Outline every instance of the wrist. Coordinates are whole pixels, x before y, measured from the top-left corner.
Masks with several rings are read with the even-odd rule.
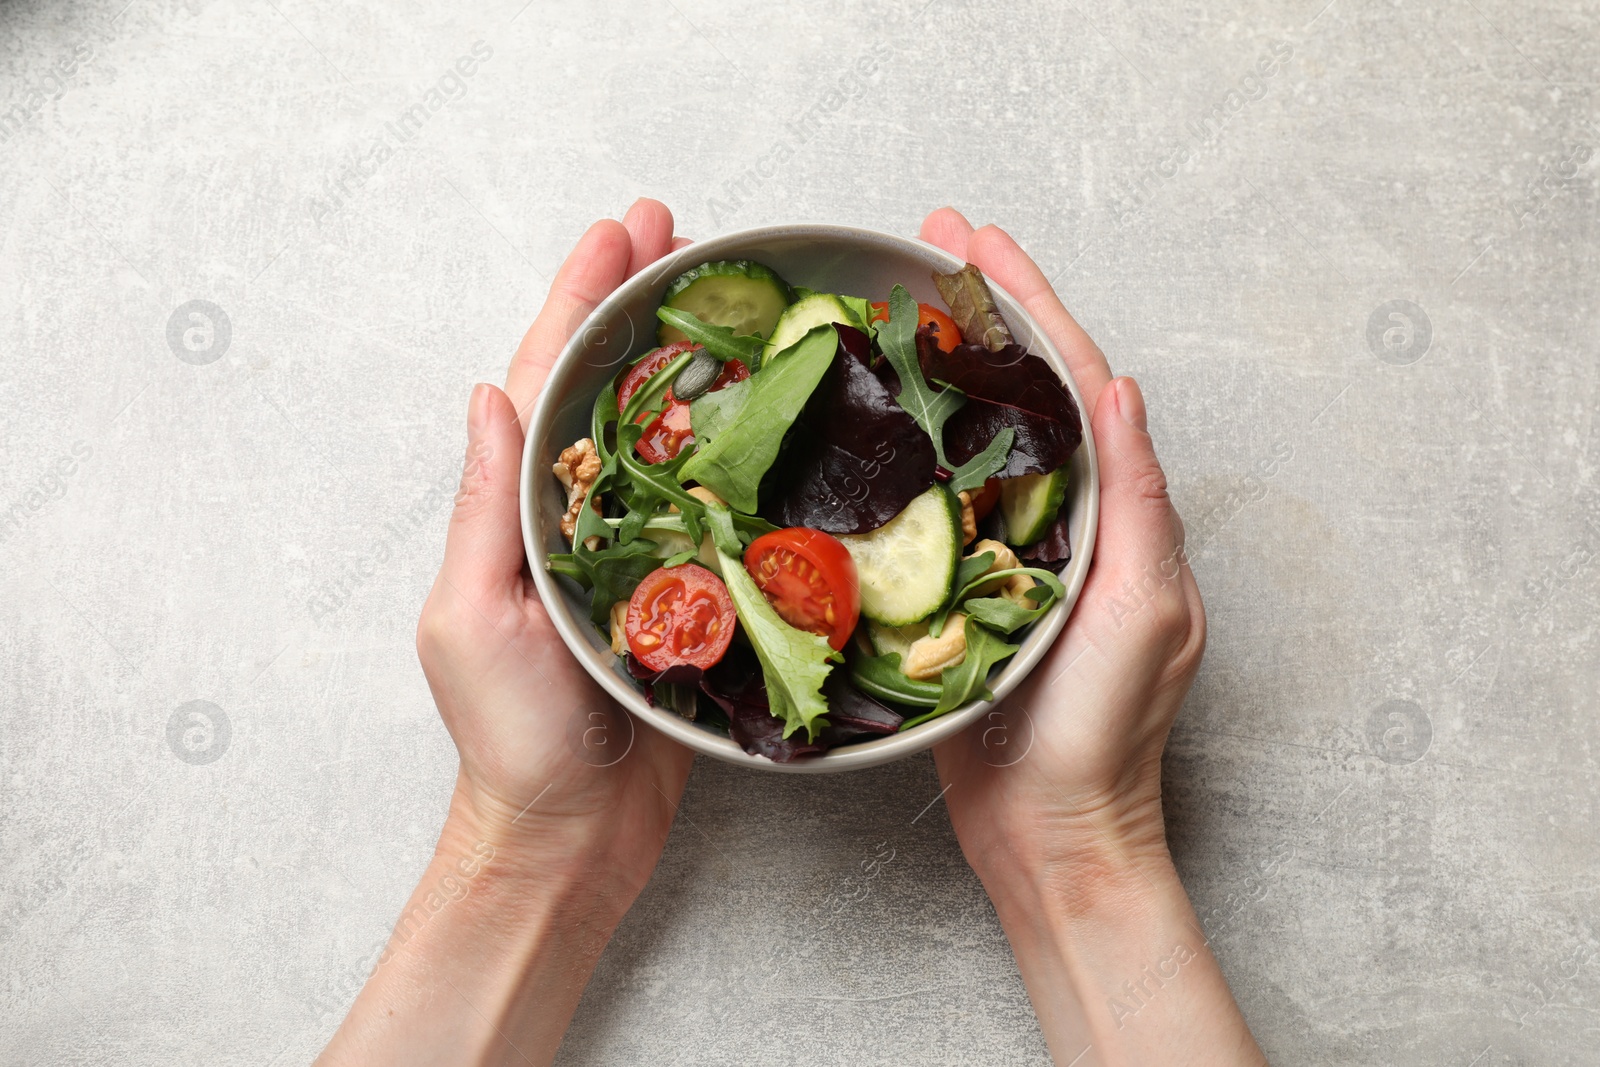
[[[1155,878],[1173,876],[1158,792],[1096,802],[1073,803],[1070,815],[1057,811],[1033,812],[1016,827],[1003,828],[1001,833],[962,836],[981,842],[976,849],[966,848],[969,860],[999,910],[1011,905],[1034,911],[1047,899],[1071,901],[1086,909],[1101,911],[1133,898]]]
[[[558,913],[585,927],[604,926],[609,933],[620,921],[648,877],[648,869],[640,876],[610,856],[605,828],[594,821],[576,817],[537,817],[472,787],[459,779],[430,869],[442,877],[469,878],[473,887],[483,886],[487,898],[498,907]]]

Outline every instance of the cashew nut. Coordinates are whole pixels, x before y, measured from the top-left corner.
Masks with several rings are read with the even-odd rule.
[[[1020,561],[1013,550],[1008,546],[996,540],[985,539],[973,545],[967,559],[989,552],[994,554],[993,561],[984,573],[989,574],[1020,567]],[[1008,583],[1008,579],[995,579],[976,586],[971,596],[990,596]],[[1026,579],[1030,584],[1026,587],[1031,587],[1032,579]],[[1028,578],[1020,575],[1015,577]]]
[[[611,648],[614,654],[622,657],[628,650],[625,633],[625,623],[629,602],[625,600],[618,600],[611,605],[609,621],[609,629],[611,641]]]
[[[911,644],[904,658],[901,671],[909,677],[920,680],[936,680],[944,669],[962,664],[967,651],[964,631],[965,615],[961,613],[950,613],[938,638],[930,635],[919,638]]]
[[[963,535],[963,545],[971,543],[977,534],[975,513],[972,502],[973,497],[970,491],[963,490],[958,495],[961,510],[960,518]]]

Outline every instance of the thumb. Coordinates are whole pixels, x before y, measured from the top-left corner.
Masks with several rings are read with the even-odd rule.
[[[1180,549],[1181,525],[1168,495],[1167,481],[1146,428],[1146,409],[1140,388],[1131,377],[1119,377],[1099,394],[1092,419],[1101,477],[1101,509],[1097,539],[1096,563],[1103,559],[1115,565],[1097,569],[1120,586],[1124,579],[1138,580],[1147,574],[1170,582],[1184,562]]]
[[[441,576],[473,602],[492,596],[519,581],[524,558],[519,509],[519,473],[524,438],[515,408],[506,394],[490,384],[477,384],[469,402],[467,447],[462,478],[449,525]]]

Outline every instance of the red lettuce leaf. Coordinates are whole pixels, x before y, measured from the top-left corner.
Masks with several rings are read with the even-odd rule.
[[[804,526],[830,533],[861,533],[880,528],[934,483],[935,453],[928,436],[896,401],[889,387],[868,368],[872,349],[865,333],[839,325],[841,351],[811,397],[790,434],[786,450],[775,465],[762,494],[762,515],[780,526]]]
[[[1070,494],[1062,503],[1055,519],[1042,539],[1030,545],[1016,548],[1018,556],[1026,565],[1046,567],[1057,571],[1073,557],[1069,539],[1068,518],[1071,499]]]
[[[886,735],[896,732],[904,720],[903,716],[851,685],[844,671],[837,669],[830,673],[823,690],[829,704],[828,725],[819,736],[819,743],[832,747],[868,737]]]
[[[771,715],[761,666],[753,651],[735,642],[718,663],[709,668],[700,682],[701,691],[722,707],[729,721],[729,736],[749,754],[764,756],[776,762],[785,762],[826,751],[826,744],[805,741],[806,731],[798,731],[788,739],[783,738],[784,720]]]
[[[924,327],[917,335],[919,357],[925,378],[955,386],[968,396],[967,402],[947,420],[944,430],[945,454],[951,463],[963,464],[989,445],[997,432],[1010,425],[1016,434],[1006,465],[996,473],[999,478],[1034,473],[1046,473],[1065,465],[1082,442],[1082,418],[1070,393],[1047,362],[1012,343],[993,353],[980,345],[963,344],[948,354],[938,348],[932,331]]]

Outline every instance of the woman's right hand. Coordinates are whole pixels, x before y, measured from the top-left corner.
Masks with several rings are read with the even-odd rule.
[[[1167,852],[1161,808],[1161,758],[1168,734],[1198,669],[1205,644],[1204,608],[1183,547],[1183,532],[1146,427],[1145,400],[1132,378],[1112,379],[1105,356],[1069,314],[1038,267],[1005,232],[991,225],[977,230],[948,207],[927,217],[922,237],[981,268],[987,277],[1022,302],[1065,358],[1089,410],[1101,479],[1099,523],[1090,574],[1064,632],[1030,676],[988,719],[937,747],[935,755],[951,819],[964,853],[994,900],[1057,1061],[1087,1067],[1094,1063],[1263,1063],[1210,952]]]

